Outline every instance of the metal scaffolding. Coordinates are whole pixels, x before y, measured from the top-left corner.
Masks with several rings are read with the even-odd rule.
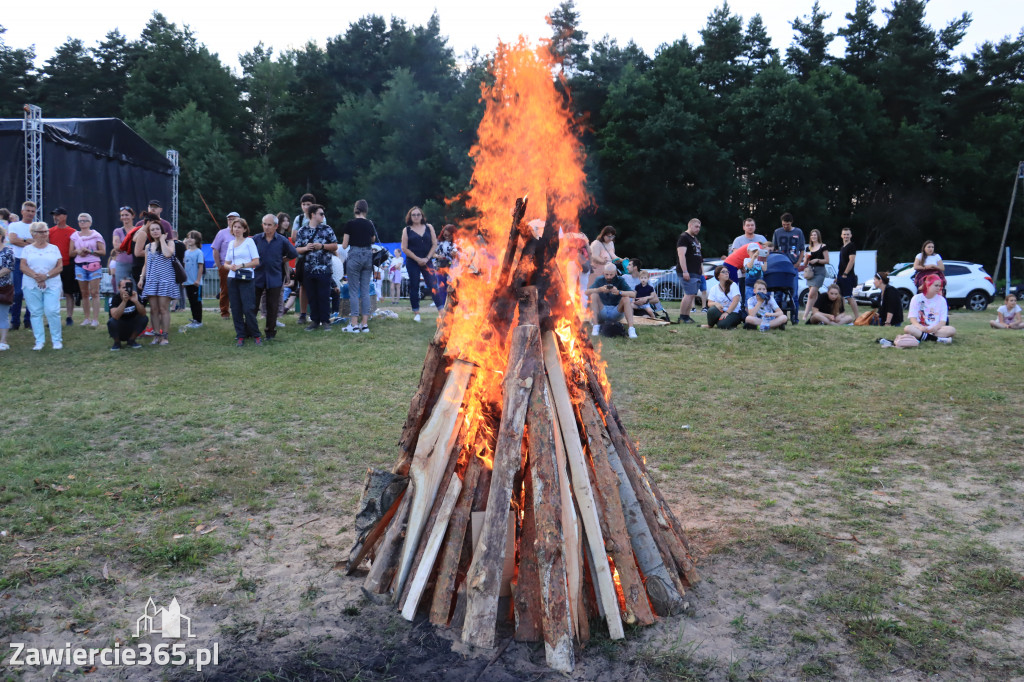
[[[166,157],[173,165],[172,187],[171,200],[171,223],[176,233],[178,233],[179,213],[179,203],[178,199],[179,189],[179,153],[175,150],[166,150]]]
[[[23,126],[25,138],[25,200],[33,201],[37,207],[37,214],[42,214],[43,204],[43,169],[42,146],[43,125],[40,106],[25,104]]]

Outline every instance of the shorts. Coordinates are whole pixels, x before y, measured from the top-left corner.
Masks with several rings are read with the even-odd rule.
[[[690,273],[690,281],[686,281],[681,274],[679,278],[683,289],[684,295],[695,295],[702,290],[706,290],[706,284],[702,274]]]
[[[75,277],[75,268],[70,265],[67,265],[62,268],[60,276],[64,295],[73,295],[81,292]]]
[[[598,318],[599,322],[614,322],[618,321],[623,317],[623,313],[615,306],[603,305],[598,313]]]
[[[856,285],[856,277],[852,275],[846,276],[838,276],[835,281],[838,285],[843,298],[851,298],[853,295],[853,290]]]
[[[101,279],[104,275],[102,267],[92,272],[86,271],[81,265],[75,264],[74,268],[76,281],[88,282]]]

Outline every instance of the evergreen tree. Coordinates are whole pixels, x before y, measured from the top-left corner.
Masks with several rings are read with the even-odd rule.
[[[588,47],[586,40],[587,33],[578,28],[580,16],[575,5],[575,0],[564,0],[551,13],[546,19],[552,30],[552,36],[550,40],[550,49],[553,56],[560,61],[564,73],[570,75],[575,73],[585,63]]]
[[[33,102],[37,77],[33,64],[35,57],[34,49],[17,49],[9,47],[4,43],[3,36],[8,30],[0,25],[0,92],[5,93],[0,99],[0,116],[21,118],[24,104]]]
[[[821,11],[819,0],[815,0],[810,16],[795,19],[790,23],[796,35],[793,43],[786,51],[786,66],[798,74],[801,80],[806,81],[812,72],[830,63],[832,59],[827,51],[836,34],[825,32],[824,22],[832,16]]]

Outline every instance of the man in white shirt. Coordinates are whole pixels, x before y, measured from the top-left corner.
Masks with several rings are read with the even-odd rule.
[[[13,302],[10,307],[10,326],[13,331],[19,329],[21,324],[21,310],[23,299],[22,283],[23,279],[20,264],[23,248],[32,243],[30,224],[34,221],[38,206],[33,201],[27,201],[22,204],[20,221],[11,222],[8,226],[8,240],[11,244],[15,262],[14,270],[12,274],[15,291]],[[24,324],[26,328],[31,328],[30,315],[27,306],[24,315]]]

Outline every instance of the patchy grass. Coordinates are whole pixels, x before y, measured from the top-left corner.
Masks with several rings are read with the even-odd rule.
[[[950,346],[898,351],[873,345],[878,329],[799,327],[774,334],[708,331],[678,326],[639,329],[640,339],[602,342],[616,404],[655,478],[691,535],[705,582],[687,596],[692,609],[613,643],[599,627],[580,658],[640,679],[877,678],[898,667],[927,674],[998,678],[1024,675],[1024,536],[1024,463],[1011,454],[1024,451],[1018,413],[1019,378],[994,359],[1018,357],[1024,335],[988,331],[989,314],[953,313],[961,336]],[[404,643],[414,636],[425,660],[458,661],[423,625],[409,625],[389,609],[335,594],[359,583],[336,572],[367,467],[389,466],[433,326],[403,320],[379,323],[371,335],[301,334],[289,316],[276,344],[235,350],[229,324],[213,317],[203,330],[173,335],[171,347],[109,353],[102,331],[69,327],[64,351],[32,353],[25,332],[12,333],[3,371],[7,393],[0,454],[0,618],[0,647],[24,631],[63,632],[70,622],[108,638],[124,636],[138,595],[190,587],[220,633],[254,658],[231,674],[247,679],[386,679],[409,662]],[[339,642],[320,647],[309,622],[348,622],[360,644],[344,661],[329,657]],[[274,639],[304,632],[302,654],[279,667],[255,662]],[[103,615],[103,603],[123,599],[116,614]],[[330,518],[330,527],[303,526],[299,523]],[[683,622],[687,636],[663,636]]]

